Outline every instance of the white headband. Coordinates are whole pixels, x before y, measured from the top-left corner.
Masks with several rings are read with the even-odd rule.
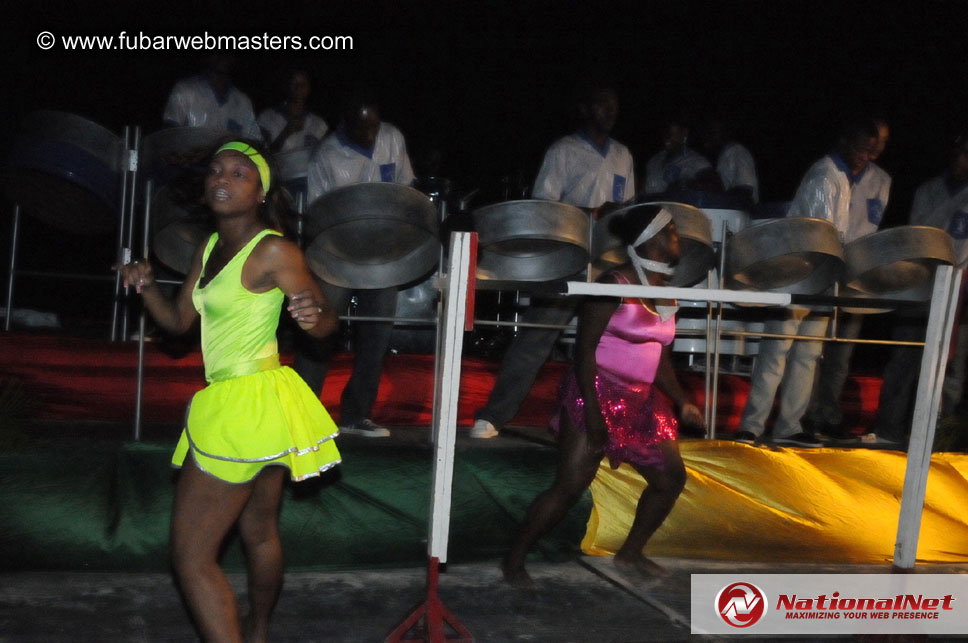
[[[627,247],[628,254],[642,284],[646,286],[647,282],[644,272],[645,270],[668,275],[674,274],[674,270],[668,263],[655,261],[643,258],[636,252],[635,248],[654,237],[673,220],[672,214],[667,210],[663,208],[656,215],[653,220],[649,223],[632,244]]]
[[[670,222],[673,218],[670,212],[666,209],[662,208],[648,225],[643,230],[630,247],[635,247],[647,241],[652,238]]]

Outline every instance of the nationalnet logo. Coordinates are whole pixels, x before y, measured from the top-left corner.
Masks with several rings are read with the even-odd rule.
[[[783,612],[785,619],[855,619],[860,620],[873,619],[939,619],[943,611],[952,611],[954,598],[951,594],[940,596],[917,594],[897,594],[893,596],[878,596],[850,595],[842,596],[841,592],[835,591],[829,595],[823,594],[812,596],[780,594],[777,601],[776,609]]]
[[[750,583],[742,582],[736,582],[722,588],[716,597],[715,604],[719,615],[728,625],[738,628],[746,628],[756,624],[766,613],[768,609],[768,601],[766,596],[760,588]]]
[[[756,636],[767,634],[962,634],[968,631],[968,574],[753,574],[740,576],[725,574],[692,574],[691,631],[696,634],[745,634]]]

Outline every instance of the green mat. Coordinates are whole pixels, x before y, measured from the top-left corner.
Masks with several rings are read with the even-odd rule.
[[[121,571],[168,572],[168,525],[176,475],[169,465],[172,444],[82,442],[0,454],[0,568],[7,570]],[[287,486],[281,521],[287,571],[316,571],[413,566],[426,563],[433,451],[429,445],[359,444],[340,444],[344,464],[322,478]],[[506,549],[532,499],[552,481],[557,453],[553,447],[524,445],[520,448],[459,450],[455,463],[448,561],[456,563],[499,558]],[[562,523],[541,542],[533,556],[559,561],[577,555],[592,504],[588,492]],[[230,571],[244,570],[239,539],[233,535],[227,542],[223,565]]]

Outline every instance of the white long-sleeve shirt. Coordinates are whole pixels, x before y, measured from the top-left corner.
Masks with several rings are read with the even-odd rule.
[[[308,174],[308,197],[310,202],[335,188],[355,183],[374,182],[390,182],[408,185],[414,181],[414,175],[402,133],[390,123],[382,122],[373,147],[369,151],[350,141],[339,128],[324,139],[311,159]]]
[[[913,225],[923,225],[936,227],[946,230],[953,239],[957,265],[963,268],[968,262],[968,183],[956,188],[950,185],[947,175],[943,174],[925,182],[916,190],[909,221]]]
[[[257,123],[250,98],[232,85],[224,95],[218,95],[208,80],[203,74],[178,81],[172,89],[164,110],[163,119],[168,125],[181,126],[204,127],[242,135],[257,140],[262,140],[262,135]]]
[[[890,175],[876,164],[871,162],[851,189],[850,211],[847,240],[850,241],[877,231],[881,223],[884,211],[888,203],[892,181]]]
[[[632,156],[627,147],[610,138],[606,140],[604,148],[600,148],[581,133],[574,133],[555,141],[546,152],[532,191],[532,198],[558,201],[584,208],[596,208],[607,202],[623,203],[632,200],[635,195],[635,186]]]
[[[863,177],[851,177],[849,170],[841,158],[833,153],[825,156],[814,163],[807,171],[799,186],[788,210],[787,216],[803,216],[823,219],[832,223],[836,228],[843,244],[853,240],[850,236],[851,228],[851,199],[853,184]],[[855,211],[855,215],[860,216],[859,211]]]
[[[647,194],[654,194],[663,192],[678,181],[694,179],[702,170],[712,167],[708,160],[702,155],[687,147],[683,147],[680,151],[670,155],[669,151],[663,150],[651,157],[647,163],[645,182],[643,192]]]
[[[752,191],[752,198],[754,204],[759,202],[759,191],[758,180],[753,157],[747,148],[734,141],[726,144],[720,152],[717,161],[716,170],[726,191],[736,187],[750,187]]]
[[[312,148],[321,142],[329,130],[329,128],[324,119],[310,112],[306,112],[303,117],[304,124],[302,130],[291,134],[285,139],[279,151],[285,152],[303,148]],[[270,144],[278,137],[285,127],[288,121],[288,114],[276,107],[272,107],[261,112],[258,117],[258,125],[269,135],[265,143]]]

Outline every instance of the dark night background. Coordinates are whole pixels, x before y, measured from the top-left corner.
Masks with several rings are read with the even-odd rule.
[[[789,200],[804,170],[831,147],[838,119],[853,108],[885,113],[892,127],[892,138],[881,164],[895,177],[887,224],[904,223],[916,185],[943,169],[947,147],[965,123],[968,2],[889,2],[463,2],[263,2],[237,1],[171,5],[163,2],[108,5],[22,2],[20,18],[8,7],[0,79],[5,107],[0,129],[0,143],[7,150],[25,113],[45,107],[75,113],[117,132],[127,123],[155,131],[168,93],[177,79],[196,73],[203,52],[108,52],[39,50],[34,39],[41,30],[60,35],[115,35],[121,31],[159,35],[300,35],[350,35],[355,49],[347,52],[239,52],[235,83],[252,98],[257,112],[279,100],[278,74],[293,61],[308,66],[314,78],[312,105],[333,126],[340,89],[357,78],[368,79],[380,92],[383,117],[403,130],[419,175],[426,150],[439,146],[445,153],[442,174],[466,188],[497,196],[504,178],[512,184],[530,185],[546,146],[575,127],[574,88],[586,77],[606,78],[618,88],[622,111],[613,136],[633,149],[639,177],[649,156],[659,149],[659,129],[665,116],[685,110],[693,114],[720,108],[733,117],[738,139],[751,149],[759,167],[762,200]],[[30,246],[57,248],[59,262],[98,265],[112,260],[111,239],[76,237],[30,223],[25,231],[24,264],[49,255]],[[11,206],[6,200],[0,203],[0,256],[7,265]],[[36,295],[36,284],[18,286],[18,300]]]

